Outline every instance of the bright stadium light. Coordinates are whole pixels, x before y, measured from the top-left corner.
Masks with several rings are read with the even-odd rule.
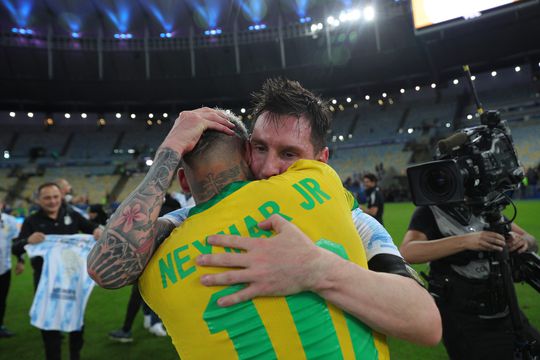
[[[87,118],[87,114],[85,113],[81,113],[81,118],[86,119]]]
[[[71,34],[72,38],[76,39],[80,38],[80,33],[76,32],[72,32]]]
[[[496,77],[497,76],[497,72],[496,71],[492,71],[491,74],[492,77]]]
[[[70,113],[65,113],[64,115],[66,119],[69,119],[71,117]]]
[[[413,128],[408,128],[407,132],[409,133],[407,134],[412,134],[414,130]]]
[[[147,159],[145,162],[146,166],[150,167],[151,165],[152,167],[153,161],[152,159],[151,159]]]
[[[365,95],[365,100],[369,101],[370,100],[370,96],[369,95]]]
[[[136,114],[133,113],[129,116],[133,119],[135,119],[136,118]]]
[[[386,98],[387,97],[387,93],[383,92],[382,95],[383,98]]]
[[[373,21],[375,18],[375,10],[373,6],[367,6],[364,8],[363,15],[365,20],[368,21]]]
[[[431,88],[435,89],[436,88],[436,84],[434,83],[432,83],[431,86]]]
[[[400,91],[401,94],[405,93],[405,89],[403,88],[401,88]]]
[[[447,129],[448,128],[452,127],[451,126],[451,125],[448,121],[446,124]]]
[[[353,100],[349,97],[347,97],[346,100],[347,103],[349,103]]]
[[[416,85],[418,86],[415,86],[415,91],[419,91],[420,90],[420,86]]]
[[[340,25],[341,24],[340,20],[337,19],[332,16],[329,16],[327,19],[327,23],[332,26],[336,27]]]
[[[475,81],[476,80],[476,76],[474,75],[472,75],[471,78],[472,81]]]
[[[515,72],[520,72],[521,70],[520,66],[516,66],[515,68]]]
[[[335,104],[333,105],[337,104],[337,100],[335,99],[333,99],[332,102],[332,104]]]
[[[10,117],[14,118],[16,115],[16,113],[14,112],[10,112],[9,115]]]
[[[33,118],[34,114],[32,112],[28,112],[27,115],[29,118]]]
[[[154,114],[153,113],[149,113],[148,116],[151,120],[154,116]]]
[[[341,12],[339,16],[339,21],[342,22],[351,22],[358,21],[362,16],[362,12],[358,9],[349,9],[351,10],[346,10]]]
[[[453,82],[454,86],[455,85],[459,84],[459,80],[458,79],[454,79]]]
[[[340,141],[343,141],[344,140],[344,136],[343,135],[339,135],[339,137],[338,137]]]
[[[121,113],[116,113],[115,116],[118,120],[119,119],[121,118]]]
[[[168,117],[168,114],[167,113],[163,113],[163,117],[166,118]]]
[[[472,120],[473,118],[474,117],[470,114],[468,114],[467,117],[468,120]]]
[[[4,150],[4,154],[3,155],[4,159],[9,159],[10,157],[10,152],[8,150]]]
[[[245,108],[241,108],[240,111],[243,115],[246,111],[246,109]]]

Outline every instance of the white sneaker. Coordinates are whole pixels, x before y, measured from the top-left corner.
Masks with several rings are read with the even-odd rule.
[[[163,323],[159,322],[157,323],[156,323],[149,328],[149,332],[157,336],[163,337],[168,335],[163,325]]]
[[[145,329],[150,329],[151,325],[151,315],[144,315],[144,318],[143,325]]]

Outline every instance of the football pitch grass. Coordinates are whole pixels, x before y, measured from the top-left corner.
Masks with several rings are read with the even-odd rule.
[[[120,328],[122,325],[131,289],[107,290],[96,287],[91,296],[86,310],[84,337],[85,343],[81,354],[83,359],[157,359],[162,360],[178,358],[169,337],[159,338],[149,333],[142,327],[142,313],[138,314],[132,329],[134,342],[125,344],[113,342],[108,337],[108,332]],[[12,275],[11,285],[4,324],[18,335],[12,338],[0,339],[0,359],[32,360],[45,358],[40,331],[30,325],[28,314],[33,297],[31,267],[27,260],[25,272],[19,276]],[[392,359],[447,359],[446,354],[442,345],[430,348],[418,346],[394,339],[389,339],[390,352]],[[408,203],[386,204],[384,221],[395,242],[399,245],[407,228],[414,206]],[[540,201],[517,201],[518,212],[517,223],[531,233],[536,239],[540,239]],[[535,327],[540,328],[540,295],[527,285],[517,284],[516,288],[520,305]],[[68,359],[68,337],[64,336],[62,348],[62,359]],[[426,270],[426,265],[414,266],[419,271]]]

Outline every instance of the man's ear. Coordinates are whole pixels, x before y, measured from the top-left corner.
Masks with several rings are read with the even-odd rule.
[[[185,173],[184,168],[179,168],[177,174],[178,180],[181,188],[184,193],[191,193],[191,192]]]
[[[328,163],[329,155],[329,149],[328,147],[324,147],[318,154],[317,156],[317,160],[322,162],[324,163]]]
[[[252,147],[250,142],[248,141],[246,142],[245,143],[245,152],[244,157],[246,162],[248,166],[251,166],[251,162],[252,156],[251,158],[252,151]]]

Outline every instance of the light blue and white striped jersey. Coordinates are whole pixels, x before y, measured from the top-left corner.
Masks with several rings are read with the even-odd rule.
[[[18,236],[19,232],[18,224],[16,218],[10,215],[4,213],[0,214],[1,219],[0,224],[1,224],[0,235],[0,276],[11,270],[11,253],[12,239]]]
[[[95,284],[88,274],[86,266],[88,254],[96,242],[92,235],[78,234],[76,235],[47,235],[42,243],[25,245],[25,249],[30,257],[41,256],[44,260],[40,281],[30,311],[31,324],[43,330],[56,330],[68,332],[82,330],[84,313],[89,296]]]
[[[402,257],[398,249],[394,243],[390,235],[382,225],[378,221],[368,214],[364,213],[360,208],[356,208],[352,212],[353,221],[358,232],[363,242],[366,255],[368,261],[376,255],[381,254],[389,254]],[[186,207],[174,211],[164,215],[163,218],[166,219],[178,227],[184,222],[188,215],[191,207]]]

